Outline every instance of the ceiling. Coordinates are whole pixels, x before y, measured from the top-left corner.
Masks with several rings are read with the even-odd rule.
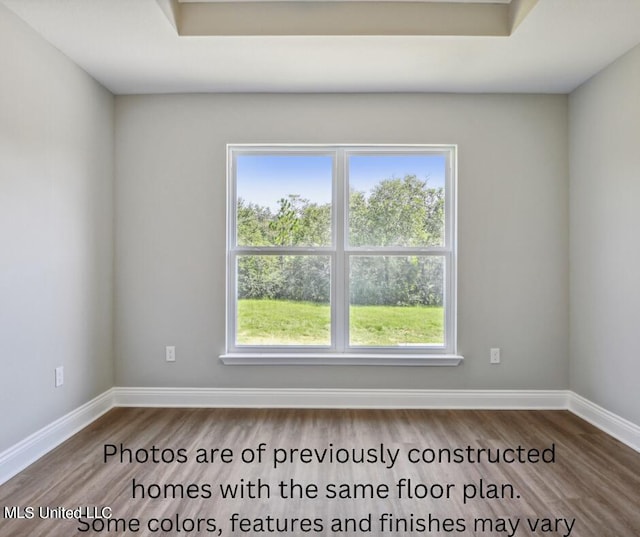
[[[540,0],[510,36],[495,37],[412,35],[261,36],[253,35],[180,37],[167,9],[172,0],[0,0],[52,44],[115,94],[198,92],[415,92],[568,93],[625,52],[640,42],[640,0]],[[174,1],[173,6],[186,6],[193,2]],[[509,4],[508,0],[492,0],[494,4]]]

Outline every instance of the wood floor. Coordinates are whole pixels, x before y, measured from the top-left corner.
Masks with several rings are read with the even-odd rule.
[[[122,408],[114,409],[0,488],[0,536],[64,537],[74,535],[291,535],[372,535],[639,537],[640,533],[640,455],[566,411],[341,410],[245,409],[176,409]],[[61,508],[84,509],[82,520],[47,518],[66,514]],[[221,486],[238,485],[235,498],[223,498]],[[452,462],[438,462],[438,457],[453,456]],[[32,519],[9,518],[32,514]],[[112,519],[89,517],[110,514]],[[486,460],[500,455],[500,462]]]

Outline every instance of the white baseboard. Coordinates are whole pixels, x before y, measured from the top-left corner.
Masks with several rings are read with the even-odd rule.
[[[640,453],[640,427],[610,412],[569,390],[429,390],[359,389],[253,389],[231,388],[142,388],[114,387],[92,400],[26,438],[0,454],[0,485],[9,479],[83,428],[114,407],[193,407],[284,408],[348,408],[397,409],[406,408],[429,409],[562,410],[568,410],[636,450]]]
[[[114,406],[176,407],[313,408],[371,408],[382,409],[405,408],[479,409],[567,409],[569,392],[565,390],[405,390],[383,389],[278,389],[206,388],[114,388]]]
[[[571,396],[568,402],[568,410],[613,437],[619,440],[640,453],[640,426],[633,423],[599,406],[574,392],[570,392]]]
[[[113,407],[113,401],[112,390],[109,390],[46,426],[4,451],[0,453],[0,485],[18,473],[104,414]]]

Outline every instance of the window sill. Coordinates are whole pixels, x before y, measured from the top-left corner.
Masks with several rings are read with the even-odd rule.
[[[231,353],[219,355],[220,360],[226,365],[355,365],[378,366],[459,366],[464,359],[462,355],[409,354],[352,354],[292,353]]]

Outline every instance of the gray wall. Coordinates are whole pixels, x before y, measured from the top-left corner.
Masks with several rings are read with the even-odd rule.
[[[562,389],[569,386],[568,358],[568,109],[566,96],[391,95],[171,95],[116,97],[116,385],[129,386],[305,387]],[[466,361],[458,368],[344,367],[311,366],[285,367],[223,366],[216,357],[224,351],[225,255],[225,144],[245,142],[412,143],[459,143],[459,349]],[[503,365],[489,366],[489,347],[502,347]],[[164,360],[164,345],[177,345],[177,363],[167,364]]]
[[[0,452],[113,386],[112,304],[113,298],[113,165],[114,101],[110,94],[42,39],[0,4],[0,339],[1,344],[0,404],[3,410],[0,419]],[[64,364],[66,377],[64,387],[54,388],[54,367]]]
[[[574,92],[570,97],[571,237],[571,386],[574,391],[599,405],[640,425],[640,343],[637,336],[640,326],[640,237],[640,45]]]

